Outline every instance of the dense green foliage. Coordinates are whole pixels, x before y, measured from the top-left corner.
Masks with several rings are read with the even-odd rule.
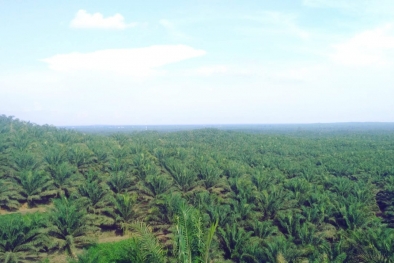
[[[0,218],[0,260],[6,262],[34,262],[48,254],[66,252],[76,262],[288,262],[394,262],[394,130],[374,130],[351,132],[323,132],[316,131],[264,134],[208,129],[168,133],[146,132],[104,135],[83,133],[46,126],[39,126],[1,115],[0,120],[0,205],[2,214]],[[112,230],[121,235],[131,235],[129,239],[117,243],[97,244],[99,233]],[[45,208],[46,212],[22,215],[18,211],[24,212],[38,208]],[[80,254],[80,248],[87,248]]]

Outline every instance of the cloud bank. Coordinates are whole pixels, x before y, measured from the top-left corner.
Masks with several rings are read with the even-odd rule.
[[[124,18],[121,14],[118,13],[112,16],[104,18],[104,16],[100,13],[89,14],[84,10],[79,10],[74,18],[70,23],[70,27],[74,28],[83,29],[117,29],[119,30],[128,28],[133,27],[137,25],[137,23],[128,23],[130,24],[125,23]]]
[[[75,72],[84,71],[107,72],[138,77],[145,77],[154,74],[156,69],[162,66],[205,55],[207,53],[203,50],[195,49],[186,45],[157,45],[141,48],[119,49],[111,49],[103,50],[87,53],[79,53],[77,52],[65,54],[60,54],[41,60],[48,64],[50,69],[61,72]]]
[[[388,64],[392,59],[391,52],[394,51],[394,32],[392,23],[372,30],[367,30],[358,34],[344,42],[333,46],[335,52],[329,57],[334,61],[341,64],[349,66],[383,66]]]

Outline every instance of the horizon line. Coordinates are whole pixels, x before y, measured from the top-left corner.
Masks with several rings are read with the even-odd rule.
[[[390,122],[374,121],[359,122],[355,121],[356,122],[316,122],[306,123],[302,122],[298,123],[229,123],[219,124],[221,123],[213,124],[89,124],[67,125],[53,125],[56,127],[82,127],[103,126],[142,126],[140,127],[149,126],[234,126],[234,125],[238,126],[261,125],[319,125],[342,124],[394,124],[394,122]]]

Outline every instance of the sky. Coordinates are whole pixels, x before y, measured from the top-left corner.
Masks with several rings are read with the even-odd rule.
[[[98,1],[0,0],[0,113],[38,124],[63,125],[144,125],[179,124],[258,124],[356,122],[394,122],[394,0],[276,0],[258,1],[246,0]]]

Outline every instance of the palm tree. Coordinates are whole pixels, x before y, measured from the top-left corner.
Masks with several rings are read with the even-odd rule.
[[[227,224],[224,228],[219,228],[218,233],[221,241],[221,245],[223,249],[225,254],[225,258],[234,260],[237,262],[241,262],[244,256],[250,256],[246,254],[247,246],[252,244],[251,237],[253,232],[247,231],[243,228],[236,226],[236,224],[231,225]]]
[[[48,176],[42,172],[38,171],[22,171],[15,179],[20,187],[20,193],[25,199],[30,207],[34,206],[36,202],[41,201],[42,199],[55,194],[55,191],[48,189],[52,186],[52,182]]]
[[[284,233],[290,238],[292,237],[296,237],[297,234],[300,228],[301,224],[302,215],[298,213],[292,212],[291,211],[287,213],[283,213],[279,214],[278,219],[279,226],[282,228]]]
[[[182,197],[180,193],[176,192],[175,194],[170,194],[162,196],[164,200],[161,200],[155,204],[157,206],[158,214],[159,221],[160,221],[165,224],[173,224],[175,221],[175,216],[179,214],[182,209],[186,206],[186,200]]]
[[[139,250],[142,261],[141,263],[146,262],[150,262],[165,263],[165,252],[158,241],[156,237],[152,232],[152,229],[146,224],[142,222],[136,222],[130,225],[133,231],[133,236],[139,244]]]
[[[30,149],[33,142],[31,138],[30,139],[27,132],[18,132],[20,133],[15,133],[12,139],[12,146],[18,150],[21,151],[25,151]]]
[[[57,147],[51,146],[53,147],[48,147],[45,151],[44,160],[47,164],[48,165],[47,169],[50,173],[51,172],[55,171],[57,166],[61,165],[66,159],[65,153],[63,149],[59,147]]]
[[[155,148],[153,151],[153,153],[157,160],[161,166],[164,166],[164,162],[167,155],[167,149],[162,147],[158,147],[160,148]]]
[[[93,162],[94,159],[92,154],[88,148],[84,145],[86,147],[84,147],[77,145],[69,149],[68,153],[67,151],[67,156],[70,163],[74,165],[80,172],[86,171],[88,165]]]
[[[276,183],[277,179],[275,176],[272,176],[272,173],[269,173],[261,171],[257,171],[253,174],[252,179],[252,181],[255,186],[257,191],[260,192],[264,191],[262,190],[267,190],[271,185]]]
[[[292,178],[294,179],[289,180],[285,183],[285,187],[291,191],[294,199],[297,200],[299,205],[303,205],[308,198],[311,192],[312,187],[310,183],[304,179],[296,178]]]
[[[110,172],[110,175],[108,180],[107,183],[112,191],[117,194],[128,192],[132,188],[133,184],[133,177],[128,173],[124,171],[113,171],[115,172]]]
[[[328,263],[341,263],[348,262],[349,257],[350,257],[345,244],[348,243],[341,239],[332,243],[331,244],[330,248],[326,253],[322,253],[319,258],[317,262]]]
[[[256,198],[257,197],[259,193],[254,192],[255,189],[249,177],[245,176],[238,178],[231,178],[228,180],[232,191],[234,192],[232,193],[235,198],[235,199],[240,200],[244,199],[247,203],[254,203]]]
[[[12,183],[9,180],[0,178],[0,207],[2,208],[13,209],[17,209],[20,205],[18,201],[19,200],[23,199],[23,197],[18,193],[18,189],[14,186],[16,185]]]
[[[2,153],[0,156],[0,173],[9,173],[10,167],[10,158],[9,147],[10,143],[7,136],[4,136],[1,132],[1,127],[0,129],[0,152]]]
[[[36,215],[27,215],[23,216],[18,213],[14,214],[6,215],[0,217],[0,261],[6,263],[12,263],[25,262],[25,260],[35,260],[39,257],[38,253],[48,242],[43,226],[43,222],[41,220],[40,224],[37,220],[33,220]]]
[[[135,220],[135,215],[134,206],[136,202],[137,198],[137,195],[118,194],[117,193],[113,199],[112,198],[113,206],[114,206],[112,211],[108,211],[109,215],[114,219],[114,222],[116,226],[121,228],[123,233],[123,234],[127,233],[133,220]]]
[[[176,160],[172,158],[171,159],[167,159],[165,163],[165,166],[167,170],[173,178],[174,180],[175,186],[185,194],[190,191],[194,189],[198,186],[197,179],[197,174],[192,172],[192,171],[183,164]]]
[[[64,129],[62,130],[56,130],[53,134],[57,142],[64,144],[72,142],[73,136],[72,131],[69,131]]]
[[[337,207],[338,216],[337,223],[341,224],[345,229],[349,229],[353,230],[357,228],[362,228],[367,226],[371,224],[375,218],[373,216],[373,212],[371,211],[361,203],[353,203],[349,204],[338,204]]]
[[[231,207],[233,211],[234,215],[234,218],[243,221],[249,219],[253,210],[254,206],[254,204],[252,204],[248,203],[246,199],[242,199],[239,201],[235,199],[234,199],[232,200],[231,201]]]
[[[253,222],[252,228],[255,235],[260,238],[263,239],[268,239],[278,234],[279,232],[279,230],[277,226],[273,225],[273,221],[268,220],[266,221],[257,221]]]
[[[316,226],[312,224],[308,223],[304,223],[295,231],[297,231],[295,236],[297,241],[301,243],[299,249],[304,252],[305,257],[307,255],[310,257],[315,257],[324,253],[328,251],[330,247],[328,242],[326,241],[324,232],[319,232]]]
[[[98,179],[94,180],[94,174],[89,174],[86,180],[83,184],[78,187],[78,193],[75,197],[81,202],[88,212],[93,214],[95,219],[94,220],[95,224],[98,225],[104,224],[106,225],[110,224],[110,223],[107,217],[102,214],[107,210],[110,205],[111,201],[111,197],[109,187],[105,183],[101,183],[97,180]]]
[[[233,214],[230,205],[223,205],[217,204],[213,203],[215,204],[210,204],[205,206],[205,212],[209,215],[211,222],[215,222],[218,221],[218,226],[223,227],[228,223],[233,223],[235,220],[236,215]]]
[[[143,263],[149,262],[156,263],[162,263],[167,262],[165,256],[165,252],[159,243],[149,226],[141,222],[136,222],[130,225],[133,231],[131,238],[119,242],[113,243],[99,244],[91,249],[85,250],[82,254],[78,255],[78,259],[73,259],[68,263],[108,263],[106,262]]]
[[[110,159],[108,167],[109,172],[120,172],[120,171],[124,172],[128,172],[129,170],[129,166],[128,162],[125,159],[113,158],[111,159]]]
[[[78,189],[79,197],[81,197],[81,201],[83,200],[84,205],[89,212],[96,214],[101,212],[110,202],[110,196],[108,186],[101,184],[97,181],[85,181],[84,184],[80,185]]]
[[[49,228],[49,235],[53,237],[55,241],[55,246],[61,251],[66,250],[69,255],[75,258],[76,256],[75,251],[76,247],[91,244],[95,240],[93,235],[95,234],[98,228],[94,226],[89,218],[85,209],[75,201],[62,197],[62,198],[54,200],[54,207],[50,214],[50,221],[51,225]]]
[[[109,156],[108,152],[110,151],[110,148],[105,145],[104,144],[103,142],[99,141],[94,141],[88,144],[89,148],[93,153],[94,155],[94,159],[98,161],[97,162],[95,165],[99,168],[98,169],[104,172],[106,168],[108,165],[109,160]]]
[[[293,262],[301,256],[301,252],[297,248],[294,243],[291,242],[285,238],[281,235],[275,238],[270,240],[264,244],[263,249],[262,258],[258,260],[261,262]]]
[[[212,240],[213,240],[216,229],[218,225],[218,220],[207,229],[204,228],[202,217],[199,211],[191,207],[183,207],[180,212],[176,217],[176,222],[174,251],[177,258],[177,262],[188,263],[200,262],[205,263],[211,262],[210,252]]]
[[[393,229],[388,229],[384,226],[377,226],[377,227],[365,229],[358,229],[355,231],[351,231],[349,234],[348,240],[351,246],[356,248],[355,252],[353,256],[353,260],[358,262],[365,263],[369,262],[374,263],[394,263],[394,233]]]
[[[75,168],[67,162],[64,162],[57,166],[56,166],[54,170],[50,172],[50,176],[52,177],[53,185],[54,189],[57,191],[57,195],[58,197],[65,194],[69,196],[74,189],[76,184],[76,180]]]
[[[288,199],[288,195],[283,189],[276,186],[271,186],[269,190],[263,190],[259,196],[258,198],[259,202],[259,207],[261,207],[263,211],[264,215],[263,218],[266,219],[274,219],[279,211],[284,210],[290,208],[292,204]]]
[[[184,193],[186,193],[192,190],[198,185],[196,182],[197,176],[191,171],[187,168],[186,167],[179,169],[173,171],[171,175],[172,175],[176,186]]]
[[[40,166],[41,164],[33,154],[29,152],[23,151],[14,151],[12,155],[12,166],[15,170],[19,172],[25,170],[29,171],[33,170],[37,170]]]
[[[215,191],[219,190],[223,190],[228,188],[227,184],[226,186],[226,181],[222,179],[222,177],[223,171],[213,164],[205,162],[202,159],[197,166],[198,175],[199,177],[202,181],[206,189],[220,188]]]
[[[125,145],[129,141],[129,137],[125,134],[121,133],[115,133],[117,134],[113,134],[112,136],[118,143],[121,147]]]
[[[166,193],[171,190],[172,184],[171,178],[167,178],[169,177],[165,175],[149,175],[144,182],[139,182],[139,191],[150,198],[155,198]]]

